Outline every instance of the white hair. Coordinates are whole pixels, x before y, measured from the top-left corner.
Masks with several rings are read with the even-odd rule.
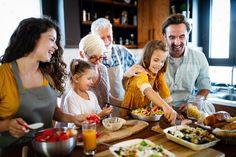
[[[92,21],[91,28],[91,33],[94,34],[99,34],[99,30],[102,28],[109,28],[112,33],[112,25],[108,19],[104,18],[100,18],[98,19],[93,22]]]
[[[87,35],[81,39],[81,40],[79,44],[79,50],[81,50],[88,55],[90,55],[94,52],[100,52],[104,53],[106,50],[106,48],[103,41],[98,35],[93,34],[89,34]]]

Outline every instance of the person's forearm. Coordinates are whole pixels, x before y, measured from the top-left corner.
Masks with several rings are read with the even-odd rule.
[[[58,107],[56,107],[54,115],[54,120],[64,122],[72,122],[73,120],[73,116],[62,112],[60,108]]]
[[[109,98],[111,104],[120,105],[122,102],[123,101],[119,99],[114,97],[113,97],[110,93]]]
[[[8,131],[9,129],[8,128],[10,120],[11,119],[6,119],[8,120],[1,120],[0,123],[0,132]]]
[[[144,91],[145,94],[148,98],[150,100],[155,104],[163,108],[163,107],[170,106],[158,95],[160,94],[158,94],[151,88],[146,88]]]
[[[203,89],[201,90],[196,94],[199,95],[204,96],[206,98],[208,95],[210,91],[207,89]]]

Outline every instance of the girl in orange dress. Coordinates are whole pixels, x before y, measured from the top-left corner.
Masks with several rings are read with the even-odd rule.
[[[140,64],[148,73],[139,73],[138,76],[134,76],[128,79],[125,84],[125,97],[123,102],[120,106],[131,109],[142,108],[150,105],[151,101],[155,105],[162,108],[164,112],[164,116],[170,121],[174,122],[176,118],[177,114],[168,103],[172,102],[169,90],[164,76],[166,69],[166,59],[168,55],[167,47],[163,41],[154,40],[147,43],[144,49],[144,53],[142,58]],[[121,109],[120,114],[123,117],[128,114],[127,110]]]

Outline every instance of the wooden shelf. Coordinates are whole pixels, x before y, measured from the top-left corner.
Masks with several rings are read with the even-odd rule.
[[[129,3],[115,1],[109,0],[96,0],[93,2],[100,3],[113,4],[113,5],[121,7],[125,7],[136,8],[137,6],[133,4],[127,4]]]
[[[89,27],[92,23],[92,21],[83,21],[82,24],[84,25],[88,25]]]
[[[139,46],[136,45],[122,45],[129,49],[135,49]]]
[[[124,24],[113,24],[113,27],[120,28],[130,28],[133,29],[131,28],[135,29],[138,27],[134,25]]]
[[[126,28],[133,29],[137,29],[137,26],[133,25],[125,24],[113,24],[113,28]],[[84,25],[90,26],[92,23],[92,21],[85,21],[81,23]]]

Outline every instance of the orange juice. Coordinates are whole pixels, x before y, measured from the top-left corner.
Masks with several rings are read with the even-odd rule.
[[[83,137],[84,145],[84,149],[85,151],[94,150],[96,149],[96,130],[92,129],[86,129],[85,131],[84,129],[82,133]]]

